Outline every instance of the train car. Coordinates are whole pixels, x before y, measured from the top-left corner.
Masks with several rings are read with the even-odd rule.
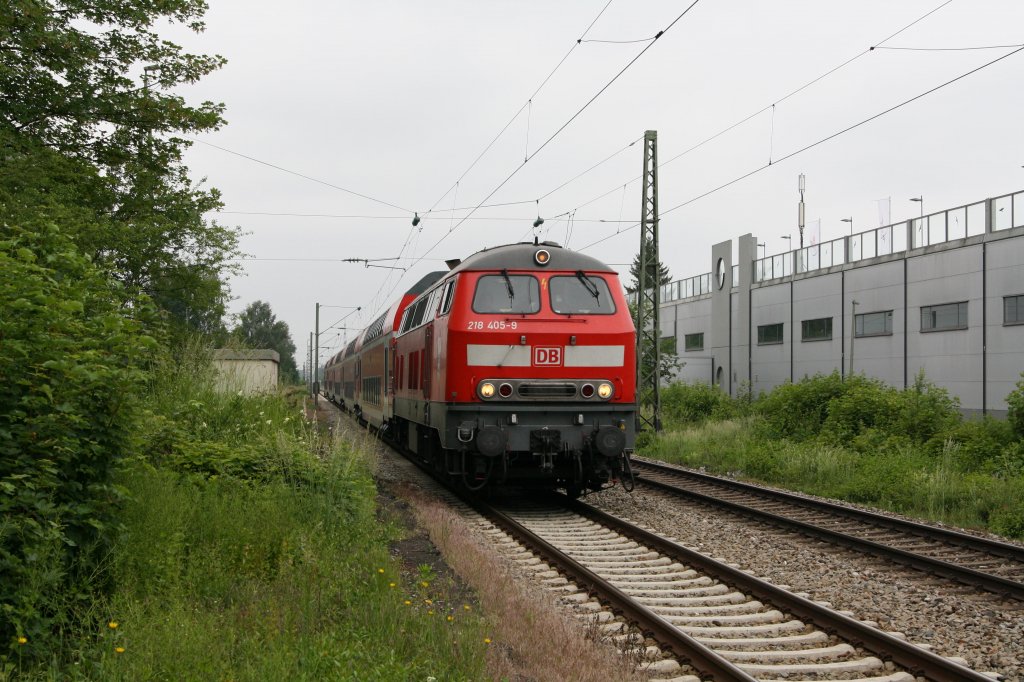
[[[635,330],[616,271],[593,258],[547,242],[508,245],[485,250],[454,264],[448,273],[431,273],[386,314],[396,314],[383,367],[370,376],[383,378],[382,408],[372,421],[388,436],[445,475],[472,489],[509,483],[565,488],[570,495],[600,489],[627,475],[635,434]],[[355,350],[368,368],[372,354]]]
[[[339,353],[330,359],[325,367],[325,383],[323,395],[346,411],[350,411],[359,421],[376,429],[382,429],[391,421],[393,409],[393,384],[391,376],[393,369],[393,339],[403,312],[413,300],[446,273],[434,272],[423,277],[386,311],[363,330]]]

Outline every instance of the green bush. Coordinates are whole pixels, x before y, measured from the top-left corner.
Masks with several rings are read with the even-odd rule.
[[[890,435],[891,426],[898,417],[900,409],[899,392],[879,381],[859,377],[848,382],[847,390],[833,398],[826,407],[827,415],[822,425],[821,434],[827,441],[836,444],[847,443],[868,431]]]
[[[709,419],[727,419],[738,415],[739,411],[733,399],[718,387],[702,383],[674,383],[661,390],[661,398],[663,419],[667,425],[697,424]]]
[[[1013,434],[1011,426],[1005,421],[986,416],[981,419],[971,419],[960,421],[933,436],[927,443],[929,451],[935,454],[941,453],[946,443],[954,443],[958,446],[957,461],[958,468],[964,471],[968,471],[994,468],[1004,452],[1013,442]]]
[[[1012,427],[1014,432],[1019,439],[1024,439],[1024,372],[1022,372],[1021,378],[1017,383],[1015,389],[1008,395],[1006,400],[1008,405],[1008,421]]]
[[[8,226],[0,243],[0,426],[0,645],[21,658],[47,655],[61,633],[73,626],[75,607],[87,605],[99,585],[92,576],[118,525],[117,510],[121,495],[110,479],[117,461],[133,448],[142,366],[157,343],[143,334],[136,318],[147,311],[141,303],[126,309],[117,288],[53,225],[41,225],[35,231]]]
[[[853,377],[844,382],[838,371],[828,375],[819,374],[796,383],[785,383],[762,397],[756,404],[756,411],[764,417],[764,425],[771,435],[801,440],[817,436],[828,416],[829,407],[832,401],[848,392],[852,387],[869,380]]]
[[[916,442],[923,443],[945,430],[951,429],[961,422],[961,415],[959,411],[959,400],[951,397],[946,389],[938,387],[926,380],[923,370],[918,373],[912,386],[898,393],[899,399],[899,409],[893,424],[894,432],[904,434]]]

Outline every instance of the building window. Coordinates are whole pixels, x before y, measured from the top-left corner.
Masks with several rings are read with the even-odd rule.
[[[855,337],[875,336],[892,335],[892,326],[893,310],[860,314],[855,315]]]
[[[967,329],[968,323],[967,302],[961,302],[932,306],[921,306],[921,332]]]
[[[1004,296],[1004,325],[1024,324],[1024,295]]]
[[[702,351],[704,348],[704,333],[694,333],[692,334],[685,334],[684,339],[685,351]],[[1022,302],[1022,312],[1024,312],[1024,302]]]
[[[832,318],[828,317],[802,321],[802,341],[807,341],[828,340],[832,339]]]
[[[776,323],[778,324],[758,325],[758,345],[770,345],[783,343],[783,323]]]

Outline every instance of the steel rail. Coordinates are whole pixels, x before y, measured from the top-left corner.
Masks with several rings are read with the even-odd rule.
[[[493,522],[546,561],[556,566],[581,588],[607,605],[671,651],[675,657],[688,663],[711,679],[720,681],[753,682],[758,680],[723,657],[685,633],[651,610],[637,602],[606,580],[499,510],[478,499],[463,497],[476,511]]]
[[[835,504],[783,491],[751,485],[735,480],[694,471],[672,467],[662,463],[633,457],[632,461],[634,466],[647,467],[666,473],[690,477],[710,484],[719,485],[799,504],[813,508],[818,508],[857,519],[869,519],[874,523],[884,525],[910,533],[922,535],[930,539],[937,538],[1016,561],[1024,562],[1024,547],[1009,543],[981,538],[970,534],[888,516],[875,512]]]
[[[982,589],[1007,598],[1024,601],[1024,583],[915,553],[787,517],[742,504],[642,476],[636,476],[636,480],[643,484],[674,494],[712,504],[784,527],[792,528],[804,534],[858,551],[880,557],[918,570]],[[862,521],[866,518],[871,523],[896,521],[883,524],[893,530],[910,533],[929,539],[938,539],[945,542],[956,542],[955,538],[961,536],[977,540],[971,536],[942,529],[931,538],[927,533],[931,526],[896,520],[877,514],[855,510],[793,495],[732,482],[728,480],[666,467],[653,466],[645,462],[634,462],[634,468],[647,466],[681,476],[690,476],[765,497],[781,499],[788,502]],[[1001,543],[994,543],[1000,547],[1019,548]],[[973,544],[968,548],[978,550]]]
[[[636,527],[618,518],[578,501],[574,501],[567,505],[569,509],[712,576],[721,581],[765,601],[846,641],[863,648],[884,660],[889,660],[915,674],[936,682],[991,682],[992,678],[849,617],[710,558],[650,532]]]

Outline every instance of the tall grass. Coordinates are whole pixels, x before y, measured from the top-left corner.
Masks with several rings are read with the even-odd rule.
[[[215,391],[205,363],[190,356],[155,373],[147,425],[139,443],[150,444],[121,468],[116,481],[128,497],[120,518],[123,528],[99,577],[112,587],[83,617],[83,635],[69,639],[47,668],[0,670],[0,677],[133,680],[146,679],[219,680],[334,679],[384,680],[415,679],[476,680],[484,676],[484,626],[477,612],[448,601],[446,587],[403,575],[387,548],[401,531],[378,521],[367,452],[323,432],[303,418],[301,405],[280,395],[250,396]]]
[[[814,494],[856,502],[936,521],[999,532],[1010,537],[1024,538],[1024,478],[1019,475],[993,475],[989,472],[965,470],[960,444],[947,440],[938,456],[927,448],[901,440],[883,441],[873,448],[855,448],[817,440],[796,441],[767,437],[757,416],[715,422],[711,421],[663,434],[648,445],[640,454],[667,461]]]

